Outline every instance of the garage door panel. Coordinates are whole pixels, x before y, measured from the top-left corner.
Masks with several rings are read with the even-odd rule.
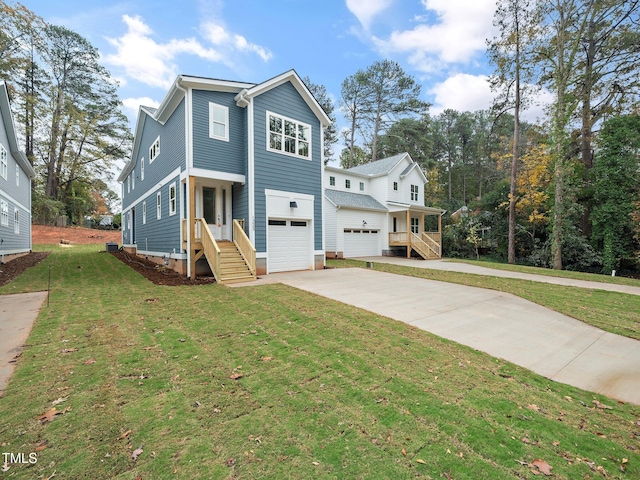
[[[268,243],[269,271],[273,272],[297,270],[310,269],[310,256],[311,222],[305,221],[275,220],[270,218],[268,228]]]
[[[378,256],[381,254],[380,239],[380,230],[355,229],[344,229],[344,247],[343,254],[345,257]]]

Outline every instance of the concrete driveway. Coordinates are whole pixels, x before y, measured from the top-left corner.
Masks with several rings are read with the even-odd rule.
[[[357,268],[339,269],[273,274],[252,284],[271,283],[282,283],[398,320],[519,365],[551,379],[627,402],[640,404],[640,342],[635,340],[606,332],[512,295],[495,291]]]
[[[0,397],[3,393],[14,369],[12,361],[16,355],[20,353],[36,318],[47,297],[47,292],[36,292],[31,293],[8,295],[0,295]]]

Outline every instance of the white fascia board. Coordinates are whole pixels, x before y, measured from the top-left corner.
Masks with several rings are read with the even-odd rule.
[[[19,207],[24,211],[30,214],[31,212],[30,208],[29,208],[25,206],[20,202],[16,200],[10,195],[6,192],[4,191],[0,191],[0,198],[4,198],[5,199],[10,203]]]
[[[135,160],[139,152],[140,143],[144,126],[145,120],[148,115],[148,111],[141,106],[139,106],[138,115],[134,132],[134,142],[132,149],[131,157],[124,167],[117,179],[118,182],[123,183],[135,165]]]
[[[290,81],[294,87],[324,126],[329,126],[332,122],[295,71],[292,69],[264,82],[249,88],[245,94],[241,96],[243,98],[252,98],[283,84]]]
[[[142,201],[156,193],[159,189],[171,182],[174,179],[180,175],[180,168],[178,167],[138,197],[130,203],[129,207],[126,208],[122,213],[129,211],[133,207],[137,205]]]
[[[314,201],[315,195],[295,192],[282,191],[278,190],[268,189],[264,189],[265,196],[271,196],[287,198],[295,198]]]
[[[252,83],[242,82],[222,80],[199,77],[184,75],[180,75],[181,83],[186,86],[197,89],[213,90],[223,92],[237,93],[244,89],[249,89],[256,85]]]

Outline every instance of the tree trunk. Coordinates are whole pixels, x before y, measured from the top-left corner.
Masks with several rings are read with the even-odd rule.
[[[508,264],[515,264],[515,237],[516,215],[516,186],[517,172],[519,149],[520,122],[519,118],[521,102],[520,93],[520,34],[518,20],[518,11],[516,7],[515,14],[516,55],[515,60],[515,97],[514,120],[514,129],[510,179],[509,210],[508,229]]]

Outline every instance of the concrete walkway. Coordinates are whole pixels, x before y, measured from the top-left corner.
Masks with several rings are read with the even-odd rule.
[[[512,295],[495,291],[357,268],[271,274],[251,284],[282,283],[401,321],[524,367],[551,379],[627,402],[640,404],[640,342],[632,339],[606,332],[546,308]]]
[[[47,292],[36,292],[31,293],[8,295],[0,295],[0,398],[13,372],[15,363],[10,363],[20,352],[27,339],[36,318],[47,297]]]
[[[411,267],[484,275],[507,278],[513,278],[553,284],[611,291],[636,295],[640,295],[640,287],[579,280],[541,275],[500,270],[486,267],[451,261],[441,260],[431,260],[427,261],[420,259],[397,257],[360,257],[356,260],[370,261],[376,263],[385,263]]]

